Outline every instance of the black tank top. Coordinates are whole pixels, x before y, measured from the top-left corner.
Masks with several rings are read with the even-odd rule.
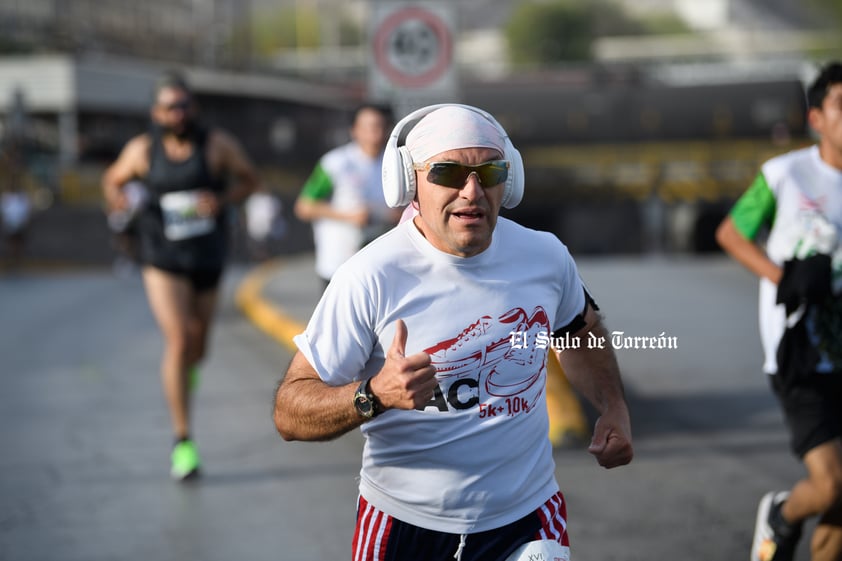
[[[213,177],[206,158],[208,131],[200,129],[196,132],[194,148],[190,156],[182,161],[172,161],[166,155],[162,141],[161,130],[154,128],[150,133],[149,171],[144,181],[149,192],[149,203],[139,219],[138,226],[142,261],[146,264],[174,272],[184,272],[221,269],[225,261],[228,237],[226,208],[215,219],[201,219],[191,211],[192,193],[198,189],[208,190],[222,194],[226,186],[221,178]]]

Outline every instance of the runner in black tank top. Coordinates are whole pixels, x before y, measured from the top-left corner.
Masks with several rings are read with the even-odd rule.
[[[189,276],[219,275],[224,265],[227,249],[228,230],[226,216],[224,212],[215,217],[210,231],[196,235],[174,239],[166,233],[162,200],[167,201],[166,195],[174,193],[189,193],[198,189],[209,190],[222,195],[225,183],[212,175],[206,158],[208,131],[200,128],[194,132],[195,141],[193,150],[189,157],[182,161],[172,161],[165,152],[160,128],[154,127],[150,133],[151,140],[149,154],[150,163],[145,182],[151,196],[150,201],[138,224],[141,243],[141,258],[144,263],[173,273]]]
[[[171,475],[178,480],[190,479],[198,473],[200,465],[198,450],[191,437],[191,406],[193,401],[197,367],[205,357],[227,250],[227,212],[231,205],[242,202],[258,187],[258,179],[253,167],[237,141],[223,130],[206,131],[196,125],[197,109],[188,86],[179,76],[164,76],[156,86],[151,113],[154,129],[130,140],[103,176],[103,188],[110,211],[125,211],[129,205],[123,189],[130,181],[143,181],[150,195],[147,207],[141,213],[136,224],[139,240],[143,282],[150,307],[164,339],[164,348],[160,363],[160,373],[175,439],[171,457]]]

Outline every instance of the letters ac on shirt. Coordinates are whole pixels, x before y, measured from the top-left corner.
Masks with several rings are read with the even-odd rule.
[[[425,349],[437,371],[438,386],[431,401],[420,410],[447,412],[451,410],[464,410],[478,407],[480,418],[515,415],[528,412],[538,401],[544,389],[544,376],[548,350],[531,345],[512,345],[512,332],[522,333],[527,341],[534,341],[538,333],[548,333],[549,319],[544,309],[538,305],[530,314],[518,307],[498,316],[483,315],[466,327],[457,335]]]

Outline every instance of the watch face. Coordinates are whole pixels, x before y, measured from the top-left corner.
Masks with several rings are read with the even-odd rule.
[[[365,417],[371,417],[373,414],[373,404],[366,394],[359,392],[355,395],[354,402],[355,406],[359,414]]]

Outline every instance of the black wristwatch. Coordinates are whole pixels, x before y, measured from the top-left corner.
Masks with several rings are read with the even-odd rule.
[[[354,395],[354,405],[359,415],[365,418],[372,418],[378,415],[382,411],[370,389],[370,379],[362,381],[358,387]]]

